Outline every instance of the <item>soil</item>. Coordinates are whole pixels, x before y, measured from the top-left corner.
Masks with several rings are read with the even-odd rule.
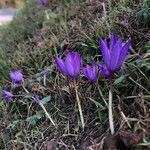
[[[10,8],[8,7],[17,8],[21,8],[24,4],[26,0],[18,0],[20,1],[12,0],[1,0],[0,3],[0,8]]]

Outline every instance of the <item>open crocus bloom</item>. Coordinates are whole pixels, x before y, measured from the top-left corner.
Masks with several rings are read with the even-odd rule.
[[[21,82],[23,79],[23,73],[22,75],[21,71],[11,71],[10,73],[10,77],[13,82]]]
[[[2,97],[5,101],[9,101],[10,99],[11,97],[12,99],[13,95],[11,92],[4,90],[2,92]]]
[[[109,47],[108,46],[106,39],[100,39],[99,43],[100,43],[101,50],[104,61],[104,66],[102,68],[101,72],[103,72],[103,70],[107,71],[111,74],[112,74],[117,70],[120,68],[123,63],[128,52],[128,50],[131,45],[131,40],[129,40],[125,43],[123,44],[122,40],[121,38],[117,38],[113,33],[111,35]]]
[[[82,71],[85,76],[92,82],[96,82],[97,74],[97,68],[95,63],[93,61],[92,65],[87,65],[87,66],[82,68]]]
[[[58,69],[59,69],[59,71],[65,75],[67,75],[73,78],[76,78],[80,71],[80,67],[81,59],[79,53],[77,52],[68,51],[66,55],[66,59],[64,60],[57,56],[54,58],[56,64]]]
[[[45,4],[47,0],[37,0],[40,5],[45,5]]]

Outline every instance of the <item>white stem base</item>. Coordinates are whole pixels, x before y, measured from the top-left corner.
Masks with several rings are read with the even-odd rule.
[[[112,136],[113,135],[115,131],[114,130],[113,118],[112,107],[112,92],[113,91],[109,90],[109,103],[108,107],[109,117],[109,124],[111,132]]]
[[[75,86],[76,98],[79,112],[81,123],[83,130],[85,125],[84,123],[84,119],[82,110],[81,105],[81,104],[78,93],[76,84]]]
[[[47,111],[41,102],[40,105],[44,111],[46,115],[54,126],[56,127],[56,126],[53,120],[50,115],[49,115]]]

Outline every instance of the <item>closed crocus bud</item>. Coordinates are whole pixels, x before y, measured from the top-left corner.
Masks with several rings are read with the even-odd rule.
[[[5,90],[2,91],[2,96],[3,100],[7,101],[6,102],[10,100],[13,96],[14,95],[10,92]]]
[[[82,68],[82,71],[85,76],[92,82],[96,82],[97,76],[97,68],[95,63],[93,61],[92,65],[87,65],[87,66]]]
[[[110,40],[109,46],[108,48],[108,44],[105,39],[100,39],[99,43],[100,43],[101,50],[104,61],[104,63],[111,74],[112,74],[120,68],[123,63],[128,52],[128,50],[131,45],[131,40],[129,40],[125,43],[123,44],[122,40],[121,38],[117,38],[112,32]]]
[[[45,5],[45,4],[47,0],[37,0],[40,5]]]
[[[11,71],[10,73],[10,77],[11,79],[14,83],[21,82],[23,79],[23,73],[22,75],[21,71]]]
[[[37,94],[33,94],[33,97],[36,103],[40,105],[40,99],[38,95]]]
[[[66,59],[64,60],[57,56],[54,58],[55,62],[56,65],[59,71],[65,75],[66,75],[72,78],[76,78],[80,71],[80,67],[81,59],[79,53],[77,52],[68,51],[66,55]]]

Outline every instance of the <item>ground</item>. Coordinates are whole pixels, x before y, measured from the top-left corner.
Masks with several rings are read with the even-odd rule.
[[[74,149],[85,150],[116,149],[120,150],[135,149],[149,149],[150,125],[150,118],[149,113],[150,105],[149,100],[150,96],[149,87],[149,54],[150,45],[149,41],[150,37],[149,22],[149,1],[119,1],[113,0],[111,4],[106,1],[98,1],[92,0],[88,1],[82,0],[59,1],[55,0],[49,0],[45,6],[40,6],[36,1],[28,1],[22,10],[15,16],[14,20],[6,30],[3,29],[3,36],[1,42],[2,64],[0,68],[1,75],[0,80],[2,88],[9,89],[17,95],[23,95],[15,98],[8,103],[0,100],[0,142],[2,149],[49,149]],[[55,66],[53,57],[57,54],[63,55],[67,49],[78,50],[81,54],[84,64],[89,63],[94,60],[98,62],[102,59],[98,42],[100,37],[106,37],[108,41],[110,32],[113,32],[125,40],[131,38],[132,42],[132,47],[124,64],[120,70],[116,72],[114,79],[113,110],[115,129],[115,135],[110,135],[107,106],[104,101],[108,102],[108,82],[100,73],[96,84],[91,84],[82,75],[78,77],[78,89],[85,121],[85,129],[82,130],[76,102],[75,93],[72,80],[68,79],[59,73]],[[24,85],[28,92],[20,85],[15,90],[11,88],[11,83],[8,75],[9,71],[17,68],[23,72],[25,80]],[[31,98],[28,93],[35,93],[39,95],[46,109],[57,124],[57,128],[54,127],[46,117],[40,106]],[[43,81],[43,77],[41,73],[45,69],[49,71],[46,77],[46,85]]]

